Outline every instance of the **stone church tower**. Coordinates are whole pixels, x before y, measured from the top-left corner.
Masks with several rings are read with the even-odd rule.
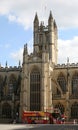
[[[20,99],[20,107],[21,113],[23,110],[34,111],[41,111],[39,110],[46,111],[52,111],[52,107],[53,105],[52,100],[51,75],[51,74],[53,70],[53,66],[57,64],[57,55],[58,51],[57,46],[57,26],[55,21],[53,18],[51,11],[50,10],[50,14],[48,20],[48,25],[46,26],[44,26],[44,22],[41,22],[39,25],[39,20],[37,14],[38,13],[36,13],[33,24],[34,24],[33,29],[34,27],[33,40],[34,38],[33,49],[33,53],[29,55],[28,56],[27,44],[24,45],[23,59],[22,76],[22,81]]]

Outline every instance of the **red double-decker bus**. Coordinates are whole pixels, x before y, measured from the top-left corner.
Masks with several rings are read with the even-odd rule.
[[[48,124],[53,123],[53,119],[51,118],[52,116],[49,112],[35,111],[23,111],[22,117],[22,121],[25,123],[30,124]]]
[[[63,124],[64,120],[62,120],[62,116],[60,112],[56,110],[52,113],[40,111],[23,111],[22,116],[22,121],[23,123],[32,124]]]

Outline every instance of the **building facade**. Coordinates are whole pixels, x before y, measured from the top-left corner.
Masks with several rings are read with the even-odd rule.
[[[21,75],[22,69],[20,65],[20,63],[18,67],[15,66],[15,67],[10,66],[10,67],[7,66],[7,62],[5,67],[1,67],[0,65],[0,121],[1,123],[4,122],[6,123],[11,121],[15,119],[16,118],[16,114],[19,114],[20,102],[20,97],[21,81]]]
[[[37,13],[36,13],[33,24],[33,40],[34,38],[33,47],[33,52],[30,54],[28,54],[28,49],[27,44],[24,45],[23,58],[23,63],[21,68],[20,63],[18,67],[7,67],[7,63],[5,68],[1,67],[0,68],[0,116],[1,120],[5,118],[8,119],[8,118],[12,119],[16,118],[17,115],[21,120],[21,117],[23,110],[30,111],[47,111],[52,112],[53,108],[56,107],[60,109],[62,113],[64,113],[67,115],[68,119],[73,118],[78,118],[78,64],[73,63],[71,64],[69,63],[69,59],[67,59],[67,64],[63,64],[61,65],[57,63],[58,57],[58,31],[56,23],[52,15],[51,10],[49,16],[48,20],[48,24],[46,27],[42,21],[40,24],[38,17]]]
[[[29,55],[28,54],[27,47],[27,43],[24,47],[23,60],[23,64],[22,69],[23,69],[22,73],[23,79],[22,78],[21,94],[21,98],[20,105],[22,108],[20,109],[24,110],[23,109],[32,111],[33,110],[38,111],[43,110],[41,111],[46,111],[46,109],[51,108],[52,108],[52,96],[51,79],[51,74],[53,70],[53,65],[57,64],[57,52],[58,54],[57,45],[57,27],[55,21],[52,16],[51,11],[49,17],[48,22],[48,26],[45,27],[43,22],[42,21],[39,25],[39,22],[37,14],[35,15],[34,24],[34,36],[33,53]]]

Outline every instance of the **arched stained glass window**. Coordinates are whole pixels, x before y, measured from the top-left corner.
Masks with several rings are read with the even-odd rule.
[[[16,92],[17,82],[16,78],[14,74],[12,74],[11,76],[10,74],[9,81],[9,88],[8,95],[12,96],[14,92],[15,94]]]
[[[64,94],[66,91],[66,80],[63,74],[61,72],[59,76],[58,75],[57,81],[59,84]]]
[[[39,70],[35,68],[35,70],[34,68],[30,74],[30,110],[33,111],[33,110],[38,111],[40,110],[40,101],[41,103],[40,98],[40,74]]]
[[[72,94],[77,95],[78,95],[78,73],[75,73],[72,78]]]
[[[71,118],[76,119],[74,118],[78,119],[78,103],[77,102],[73,102],[75,103],[71,106]]]

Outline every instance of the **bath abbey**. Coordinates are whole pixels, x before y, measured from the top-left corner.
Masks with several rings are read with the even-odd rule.
[[[65,113],[67,115],[68,119],[78,119],[78,62],[77,64],[73,63],[70,64],[69,59],[67,59],[67,63],[65,64],[59,64],[57,63],[58,57],[58,31],[56,22],[53,17],[51,10],[50,13],[47,22],[48,20],[48,25],[46,26],[45,27],[44,22],[39,22],[39,18],[36,12],[35,17],[33,23],[33,52],[30,54],[28,54],[28,47],[27,42],[24,46],[23,53],[23,62],[21,67],[20,63],[20,61],[18,66],[11,67],[13,66],[8,67],[6,62],[5,67],[0,66],[0,122],[9,121],[13,119],[14,119],[17,115],[20,120],[21,118],[22,112],[23,110],[30,111],[47,111],[52,112],[53,108],[55,107],[60,109],[61,113]]]

